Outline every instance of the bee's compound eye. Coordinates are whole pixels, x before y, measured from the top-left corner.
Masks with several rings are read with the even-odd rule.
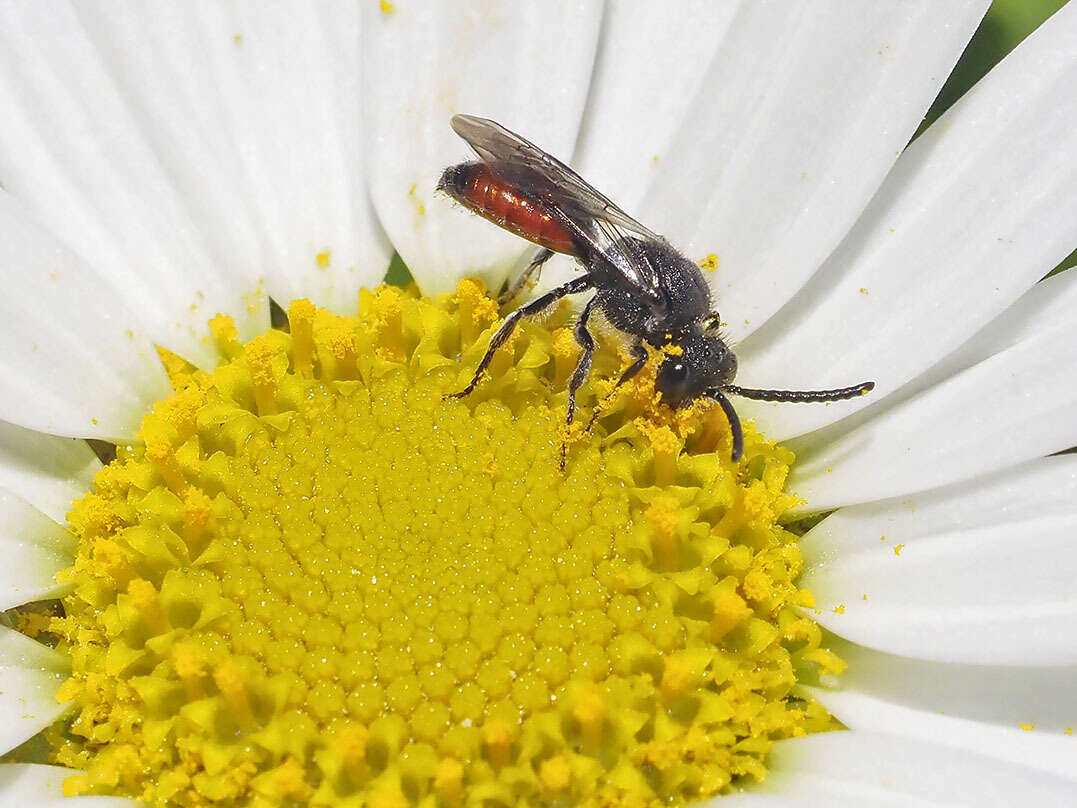
[[[681,359],[670,357],[660,366],[656,383],[656,387],[663,395],[666,402],[673,406],[680,406],[689,399],[688,390],[690,379],[690,371],[689,364]]]

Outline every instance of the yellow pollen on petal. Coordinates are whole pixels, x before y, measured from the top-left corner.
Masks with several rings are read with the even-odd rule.
[[[471,397],[447,400],[476,367],[502,314],[479,280],[468,279],[434,301],[390,286],[361,292],[358,317],[341,317],[301,299],[287,306],[288,331],[272,330],[243,345],[231,318],[217,316],[209,327],[226,360],[209,372],[162,353],[176,392],[146,414],[138,440],[121,447],[68,517],[79,546],[61,611],[18,622],[27,632],[49,631],[71,660],[71,675],[57,693],[71,712],[48,732],[53,762],[81,770],[62,785],[66,795],[128,796],[156,808],[367,806],[373,808],[557,805],[591,808],[651,808],[692,804],[762,776],[772,742],[837,727],[822,707],[793,693],[798,669],[839,672],[844,663],[825,647],[822,629],[800,612],[815,601],[795,584],[803,564],[794,534],[777,522],[798,500],[783,489],[794,456],[745,425],[744,457],[734,465],[724,415],[704,404],[671,411],[653,390],[657,365],[675,350],[654,350],[642,373],[614,393],[611,387],[630,359],[600,340],[561,468],[566,385],[578,358],[571,308],[558,306],[541,322],[523,322]]]

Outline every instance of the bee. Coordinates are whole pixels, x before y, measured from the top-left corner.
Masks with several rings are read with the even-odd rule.
[[[739,366],[735,355],[719,333],[720,318],[712,303],[710,289],[699,267],[676,250],[668,241],[637,222],[565,164],[522,137],[491,120],[469,115],[454,115],[450,125],[474,150],[480,159],[451,166],[444,170],[437,187],[475,213],[542,248],[501,298],[502,304],[512,298],[555,252],[574,257],[583,273],[512,311],[494,334],[468,386],[448,397],[463,398],[475,390],[498,348],[506,341],[523,318],[536,315],[566,296],[592,291],[575,324],[574,337],[583,350],[568,385],[567,426],[574,422],[576,393],[590,373],[595,343],[588,324],[596,309],[631,341],[632,364],[624,370],[615,386],[619,387],[637,375],[648,361],[648,346],[667,354],[658,367],[655,385],[663,402],[676,409],[702,399],[718,403],[728,419],[732,438],[732,459],[737,462],[743,454],[743,433],[739,417],[728,396],[779,402],[830,402],[867,394],[875,387],[872,381],[832,390],[794,391],[745,388],[732,384]]]

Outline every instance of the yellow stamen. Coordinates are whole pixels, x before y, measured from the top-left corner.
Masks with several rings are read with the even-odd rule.
[[[486,294],[481,282],[469,278],[461,281],[458,285],[456,296],[461,343],[466,344],[474,343],[481,332],[497,318],[498,312],[496,303]]]
[[[212,500],[203,492],[192,487],[188,489],[184,503],[183,526],[183,536],[191,558],[196,558],[204,547],[204,537],[212,516]]]
[[[155,634],[164,634],[171,631],[172,627],[162,608],[155,589],[152,583],[143,579],[134,579],[128,584],[127,592],[132,604],[141,616],[144,623]]]
[[[511,759],[514,736],[512,727],[504,720],[495,717],[487,721],[483,727],[483,742],[486,755],[495,768],[499,768],[508,764]]]
[[[178,644],[172,648],[172,663],[177,675],[183,683],[189,700],[195,701],[204,697],[203,679],[207,673],[205,657],[201,649],[196,646],[188,644]]]
[[[296,371],[302,378],[311,378],[313,374],[313,361],[314,351],[313,330],[316,308],[308,299],[301,299],[292,302],[288,311],[288,317],[292,341],[292,352]]]
[[[181,494],[186,490],[188,484],[181,468],[175,452],[169,439],[162,435],[154,435],[146,437],[146,458],[152,465],[165,483],[174,493]]]
[[[277,412],[276,403],[277,382],[275,370],[273,366],[274,354],[273,346],[266,340],[260,337],[253,340],[247,345],[245,353],[250,372],[258,415],[268,415]]]
[[[237,328],[232,317],[222,314],[218,314],[209,321],[209,327],[221,351],[231,360],[239,355],[242,350],[242,345],[239,341]]]
[[[214,681],[218,688],[235,721],[242,727],[251,727],[254,722],[254,717],[247,691],[244,674],[237,664],[231,661],[227,661],[216,668],[213,674]]]

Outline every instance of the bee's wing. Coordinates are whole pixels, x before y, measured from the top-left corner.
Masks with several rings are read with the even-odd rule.
[[[656,240],[660,237],[631,217],[561,161],[492,120],[469,115],[456,115],[450,120],[454,131],[466,141],[492,170],[510,182],[518,181],[526,186],[559,220],[598,254],[603,255],[633,289],[653,303],[658,304],[663,300],[659,271],[638,246],[639,241]]]

